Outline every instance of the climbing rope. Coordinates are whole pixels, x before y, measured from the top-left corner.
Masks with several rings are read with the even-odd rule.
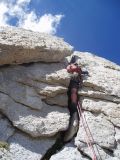
[[[97,157],[93,146],[94,142],[94,140],[91,132],[89,127],[85,116],[83,110],[82,112],[82,108],[79,101],[78,100],[77,111],[78,109],[79,121],[81,117],[82,122],[82,126],[83,126],[86,133],[86,142],[90,151],[91,152],[93,156],[92,160],[97,160]],[[96,146],[96,148],[100,158],[100,160],[102,160],[98,149]]]
[[[79,121],[81,117],[83,127],[86,133],[86,142],[90,151],[91,152],[93,156],[92,160],[97,160],[97,158],[93,145],[94,144],[96,148],[100,158],[100,160],[102,160],[101,156],[100,155],[99,151],[96,145],[95,144],[93,137],[90,130],[84,114],[82,110],[82,105],[81,107],[79,100],[77,106],[77,108],[79,117]],[[79,87],[82,87],[82,83],[83,79],[82,80],[82,75],[88,75],[90,74],[86,71],[82,71],[81,69],[76,62],[76,56],[73,56],[71,59],[71,60],[68,66],[67,65],[67,69],[66,67],[68,73],[78,73],[78,78],[77,76],[76,80],[74,76],[74,83],[78,85],[78,80],[79,82]]]

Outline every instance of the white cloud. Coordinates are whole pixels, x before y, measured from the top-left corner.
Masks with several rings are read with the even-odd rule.
[[[20,5],[22,5],[30,3],[31,0],[17,0],[17,4]]]
[[[26,12],[26,8],[29,3],[31,0],[10,0],[12,1],[6,0],[1,0],[0,3],[0,25],[9,25],[11,24],[8,24],[8,20],[9,22],[10,18],[18,17],[16,18],[21,19],[23,16],[24,18],[24,16]]]
[[[14,3],[9,3],[9,15],[13,16],[14,17],[18,17],[21,21],[21,18],[25,16],[27,14],[28,6],[31,0],[15,0],[17,1],[13,4]]]
[[[21,22],[20,22],[19,26],[26,29],[32,29],[34,31],[43,32],[53,34],[55,34],[58,26],[60,22],[63,17],[63,15],[54,15],[54,16],[51,14],[46,14],[42,16],[39,19],[33,11],[31,13],[26,15],[25,19]]]
[[[41,17],[36,15],[35,11],[29,11],[28,6],[31,1],[32,0],[10,0],[12,1],[6,0],[1,0],[0,5],[0,25],[10,25],[9,20],[16,17],[18,18],[18,21],[17,26],[20,27],[27,29],[29,29],[35,31],[48,33],[53,34],[55,34],[57,30],[58,26],[59,25],[61,20],[64,16],[60,14],[57,15],[47,14],[42,15]]]
[[[6,13],[7,13],[9,9],[8,10],[7,5],[2,2],[1,4],[0,2],[0,26],[4,26],[8,24],[5,23],[7,22],[7,18]]]

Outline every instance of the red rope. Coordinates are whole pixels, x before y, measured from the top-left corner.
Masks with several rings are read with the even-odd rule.
[[[97,157],[93,146],[92,143],[94,143],[94,140],[89,128],[89,127],[84,114],[81,108],[81,106],[78,100],[77,110],[78,108],[79,120],[81,117],[82,121],[82,124],[86,133],[86,142],[90,151],[91,153],[92,151],[93,156],[92,160],[97,160]],[[92,138],[92,142],[90,138],[90,136]]]

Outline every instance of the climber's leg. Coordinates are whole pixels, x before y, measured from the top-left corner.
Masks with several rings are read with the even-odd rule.
[[[73,136],[77,133],[79,125],[78,115],[77,110],[78,94],[78,83],[77,85],[76,81],[72,80],[71,79],[70,84],[68,88],[68,106],[70,113],[70,118],[69,127],[65,134],[64,139],[65,142],[69,141],[72,137],[73,139]]]
[[[70,115],[71,115],[75,112],[77,112],[77,108],[78,98],[78,93],[79,85],[78,81],[75,80],[77,79],[71,79],[68,89],[68,109],[69,107]]]
[[[75,112],[77,112],[77,107],[78,97],[77,92],[78,92],[76,88],[72,88],[71,91],[70,97],[70,101],[69,105],[70,115],[71,115]]]
[[[77,104],[78,98],[78,89],[76,88],[72,88],[71,91],[71,102]]]

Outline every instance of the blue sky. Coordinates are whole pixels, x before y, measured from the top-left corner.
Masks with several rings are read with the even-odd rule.
[[[64,38],[64,40],[74,46],[74,50],[83,51],[87,51],[110,60],[120,65],[120,0],[0,0],[0,7],[2,8],[0,12],[0,25],[12,25],[36,31],[50,33]]]

